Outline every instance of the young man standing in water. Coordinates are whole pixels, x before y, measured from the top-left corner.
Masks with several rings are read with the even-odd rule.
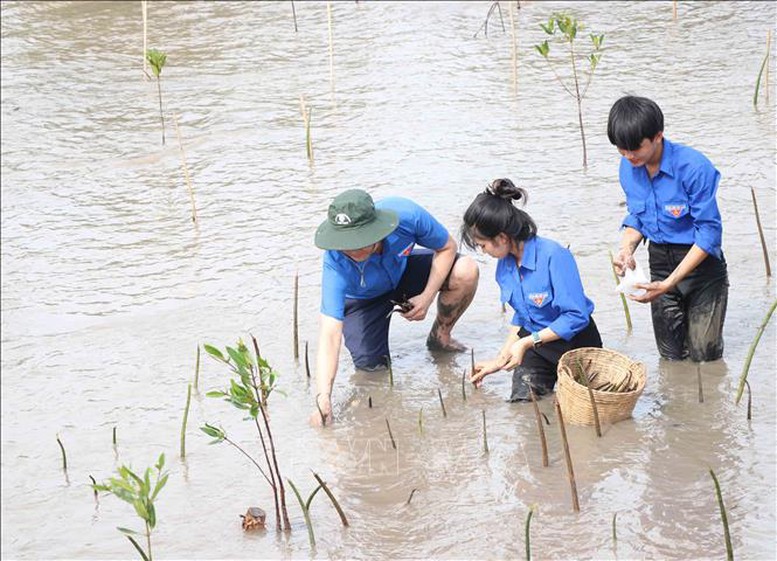
[[[323,261],[321,314],[316,373],[318,407],[311,417],[313,424],[322,423],[321,414],[329,421],[331,417],[331,392],[337,369],[342,337],[357,368],[370,371],[385,368],[389,357],[388,332],[394,306],[401,303],[400,315],[410,321],[422,321],[437,295],[437,315],[427,339],[427,346],[433,350],[458,352],[466,349],[451,337],[451,330],[474,298],[479,274],[476,262],[468,257],[459,257],[456,242],[442,225],[425,209],[408,199],[393,196],[374,203],[370,195],[363,190],[353,189],[339,194],[329,206],[327,220],[321,223],[315,235],[315,246],[325,250]],[[428,249],[415,250],[416,244]]]
[[[643,97],[625,96],[618,100],[610,110],[607,130],[609,139],[622,156],[619,173],[620,182],[625,194],[629,213],[623,221],[623,232],[619,251],[613,263],[621,276],[627,267],[635,269],[633,254],[641,241],[649,240],[650,283],[635,285],[646,290],[645,295],[628,297],[633,300],[651,304],[654,333],[661,357],[670,360],[712,361],[721,358],[723,351],[722,331],[725,318],[729,283],[722,248],[722,223],[716,200],[720,174],[706,157],[692,148],[671,142],[663,136],[664,123],[662,111],[654,101]]]

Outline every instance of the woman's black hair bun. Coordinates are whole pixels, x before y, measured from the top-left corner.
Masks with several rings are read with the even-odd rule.
[[[485,192],[507,201],[521,201],[525,203],[528,197],[527,192],[523,189],[515,186],[511,180],[507,178],[494,179]]]

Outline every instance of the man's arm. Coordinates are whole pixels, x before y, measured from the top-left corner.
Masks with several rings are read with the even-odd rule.
[[[322,314],[320,320],[318,348],[316,366],[316,380],[317,394],[316,399],[318,406],[311,416],[311,423],[318,426],[324,422],[321,417],[322,412],[327,423],[332,420],[331,401],[331,394],[334,381],[336,376],[344,322]]]
[[[419,321],[424,319],[435,297],[441,288],[451,269],[454,262],[457,251],[457,245],[453,237],[449,235],[446,244],[440,249],[435,251],[432,261],[429,278],[426,286],[423,292],[409,299],[409,302],[413,304],[413,309],[401,315],[411,321]]]

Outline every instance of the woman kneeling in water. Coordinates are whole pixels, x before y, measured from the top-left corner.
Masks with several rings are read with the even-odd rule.
[[[529,385],[537,398],[552,392],[557,378],[557,365],[562,353],[580,347],[602,347],[601,337],[592,317],[594,305],[585,295],[576,263],[570,251],[554,241],[537,236],[537,228],[531,217],[524,211],[514,206],[513,201],[524,203],[527,199],[526,191],[517,187],[508,179],[497,179],[482,193],[477,196],[465,213],[461,233],[464,244],[498,259],[495,278],[501,289],[501,302],[510,304],[514,311],[509,335],[496,358],[476,364],[470,380],[479,387],[485,376],[501,370],[513,370],[511,401],[530,401]]]

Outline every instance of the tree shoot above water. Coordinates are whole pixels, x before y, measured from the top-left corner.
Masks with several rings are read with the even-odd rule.
[[[152,69],[153,73],[157,80],[159,103],[160,116],[162,124],[162,144],[165,145],[165,126],[162,105],[161,80],[161,73],[166,61],[166,54],[156,49],[150,49],[146,51],[146,58]]]

